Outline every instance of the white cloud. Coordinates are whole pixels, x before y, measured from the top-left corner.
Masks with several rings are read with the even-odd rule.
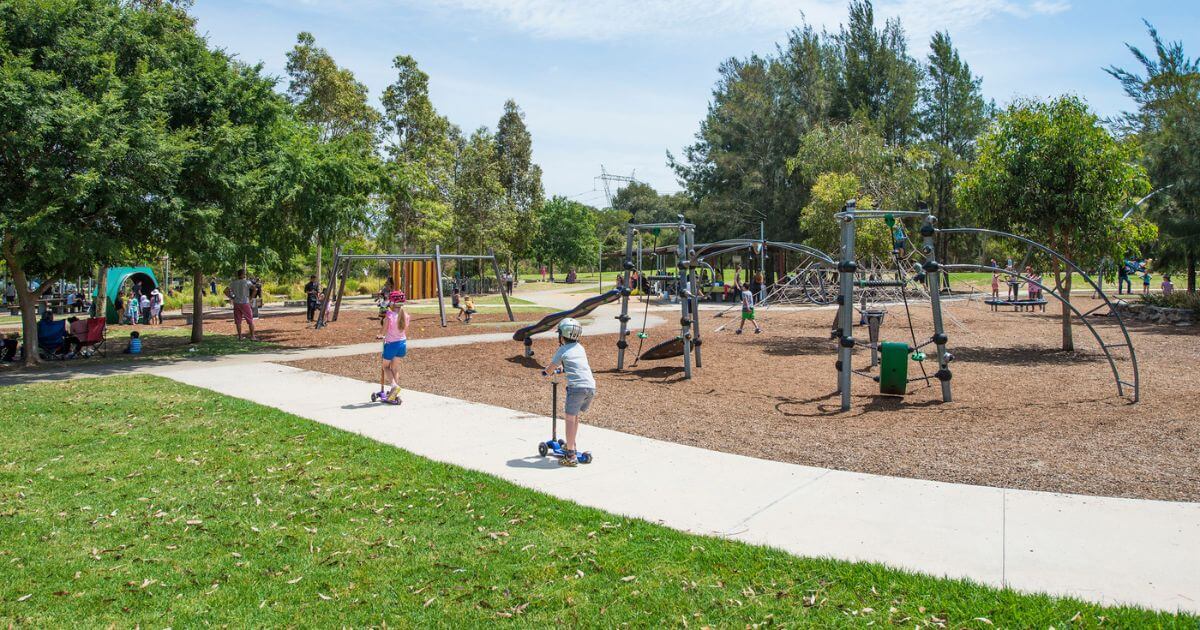
[[[834,28],[844,19],[846,2],[842,0],[611,0],[604,2],[577,0],[425,0],[446,9],[480,14],[500,21],[515,29],[549,39],[613,40],[642,36],[709,36],[723,34],[779,33],[806,20],[813,25]],[[1025,18],[1061,13],[1071,8],[1068,0],[878,0],[875,9],[881,17],[901,16],[907,29],[921,36],[937,30],[970,27],[997,16],[1007,15]]]

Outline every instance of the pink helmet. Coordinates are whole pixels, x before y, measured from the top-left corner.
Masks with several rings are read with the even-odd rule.
[[[398,303],[402,304],[406,302],[406,298],[405,294],[401,291],[393,291],[389,294],[388,299],[389,303],[394,304]]]

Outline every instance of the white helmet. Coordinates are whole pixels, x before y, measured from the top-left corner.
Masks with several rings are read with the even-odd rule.
[[[570,341],[577,341],[581,337],[583,328],[579,321],[573,318],[564,318],[558,325],[558,332],[561,338]]]

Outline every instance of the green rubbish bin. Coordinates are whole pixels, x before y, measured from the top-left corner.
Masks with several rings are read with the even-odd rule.
[[[899,342],[883,342],[880,346],[880,386],[882,394],[889,395],[904,396],[907,392],[907,378],[909,354],[909,347],[907,343]]]

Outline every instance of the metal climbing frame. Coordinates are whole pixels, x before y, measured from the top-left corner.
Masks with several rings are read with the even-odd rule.
[[[620,327],[617,345],[618,351],[617,370],[624,369],[625,352],[628,347],[629,302],[632,272],[636,266],[633,257],[633,245],[635,237],[643,230],[664,229],[673,229],[678,231],[675,278],[678,285],[681,309],[680,334],[684,347],[684,378],[691,379],[693,374],[693,356],[695,369],[702,366],[700,347],[701,343],[698,317],[699,305],[699,291],[697,286],[696,269],[702,263],[695,257],[695,225],[686,222],[684,215],[679,215],[679,221],[675,223],[628,224],[626,230],[627,237],[623,265],[623,286],[628,288],[621,295]]]
[[[873,285],[868,281],[855,281],[857,266],[855,250],[856,242],[856,221],[866,219],[919,218],[923,220],[921,231],[925,260],[922,266],[927,284],[932,314],[934,333],[930,339],[918,345],[913,351],[931,344],[936,346],[939,369],[936,375],[941,384],[943,402],[952,402],[949,363],[952,357],[946,350],[947,338],[944,331],[940,300],[940,283],[937,279],[939,267],[933,241],[936,230],[936,217],[925,211],[897,211],[857,210],[855,200],[849,200],[843,211],[834,215],[841,223],[841,259],[837,264],[839,282],[837,331],[839,355],[836,365],[838,373],[838,390],[841,395],[841,410],[850,410],[853,369],[852,354],[856,341],[853,336],[854,318],[854,293],[856,285],[866,287]]]
[[[334,311],[329,321],[337,321],[344,292],[344,288],[352,264],[357,261],[435,261],[440,322],[442,327],[447,326],[442,285],[442,260],[490,260],[510,322],[515,320],[508,295],[502,281],[498,263],[493,250],[486,255],[473,255],[443,254],[438,246],[433,254],[364,254],[342,253],[340,248],[335,248],[333,262],[330,267],[330,272],[317,320],[313,328],[319,329],[324,327],[327,323],[325,314],[330,300],[334,300]],[[334,283],[338,285],[335,293]]]
[[[1035,252],[1040,252],[1057,260],[1065,266],[1067,273],[1076,272],[1101,299],[1102,303],[1083,313],[1070,302],[1069,295],[1064,298],[1057,289],[1046,286],[1021,274],[985,265],[964,264],[942,265],[946,271],[980,271],[1012,275],[1039,287],[1068,307],[1083,323],[1099,344],[1107,359],[1116,381],[1118,396],[1130,397],[1125,388],[1132,390],[1131,400],[1135,403],[1140,400],[1140,377],[1136,353],[1126,325],[1120,315],[1101,288],[1089,275],[1065,256],[1039,243],[1027,238],[1004,232],[978,228],[942,228],[935,231],[939,234],[975,234],[1013,239],[1027,246],[1023,262],[1015,269],[1023,270],[1029,263]],[[1108,306],[1107,317],[1115,319],[1123,339],[1116,343],[1107,343],[1096,326],[1088,319]],[[1132,381],[1122,377],[1117,361],[1111,350],[1123,348],[1128,352]]]

